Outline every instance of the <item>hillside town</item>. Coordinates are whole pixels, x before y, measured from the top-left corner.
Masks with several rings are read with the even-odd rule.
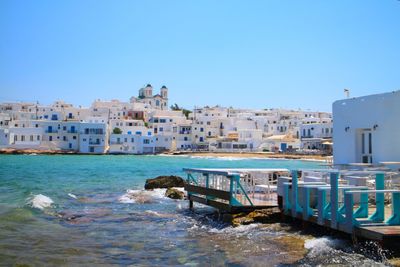
[[[57,101],[50,105],[41,105],[37,103],[24,103],[18,102],[0,103],[0,149],[19,150],[53,151],[62,153],[113,154],[153,154],[167,152],[201,151],[218,152],[266,152],[320,154],[329,155],[332,151],[332,114],[326,112],[279,109],[275,108],[260,110],[228,108],[219,106],[196,108],[190,111],[181,108],[176,104],[169,106],[168,89],[165,85],[155,95],[152,85],[148,84],[140,89],[137,97],[133,96],[128,102],[95,100],[89,108],[77,107],[63,101]]]

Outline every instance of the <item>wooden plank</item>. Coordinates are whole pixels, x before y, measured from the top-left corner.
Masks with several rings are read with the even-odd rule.
[[[217,201],[212,200],[208,200],[204,197],[197,196],[193,195],[189,195],[189,200],[193,201],[206,205],[213,207],[219,210],[231,212],[231,207],[229,204]]]
[[[219,190],[208,188],[197,186],[189,184],[186,184],[185,187],[184,187],[187,192],[192,193],[219,198],[225,200],[230,200],[230,192]]]

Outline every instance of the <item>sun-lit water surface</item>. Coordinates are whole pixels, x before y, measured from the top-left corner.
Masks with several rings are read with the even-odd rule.
[[[321,168],[321,163],[308,161],[249,159],[228,159],[152,156],[92,156],[0,155],[0,263],[6,265],[22,264],[35,265],[102,265],[169,266],[268,266],[284,264],[315,265],[320,264],[347,265],[374,265],[378,263],[354,252],[346,242],[325,237],[316,239],[299,233],[282,224],[245,226],[233,228],[213,220],[212,209],[197,206],[195,214],[187,210],[187,201],[175,201],[163,197],[164,191],[142,192],[145,180],[160,175],[183,175],[182,167],[233,168]],[[125,198],[126,190],[136,190],[147,201],[130,201]],[[47,207],[36,207],[38,203]]]

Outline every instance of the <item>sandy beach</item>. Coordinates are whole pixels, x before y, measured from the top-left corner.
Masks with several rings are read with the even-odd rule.
[[[241,153],[215,152],[167,152],[161,154],[166,155],[183,155],[199,157],[207,157],[230,158],[244,158],[255,159],[259,158],[282,159],[305,160],[326,161],[330,160],[330,156],[314,155],[290,154],[279,153],[263,152],[245,152]],[[54,154],[79,154],[81,153],[71,151],[53,150],[22,149],[2,148],[4,149],[0,149],[0,154],[45,154],[49,155]]]
[[[314,155],[289,154],[280,153],[260,152],[245,152],[241,153],[211,152],[180,152],[176,153],[167,153],[173,155],[186,155],[204,157],[208,157],[233,158],[231,157],[238,158],[260,158],[281,159],[288,159],[305,160],[328,161],[330,158],[330,156]]]

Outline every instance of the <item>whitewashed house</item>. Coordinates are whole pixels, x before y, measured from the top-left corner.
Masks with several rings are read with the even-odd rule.
[[[400,162],[400,141],[399,137],[400,129],[400,91],[393,92],[341,100],[334,102],[333,107],[333,151],[335,164],[364,163],[376,163],[392,161],[396,162]]]
[[[154,153],[155,142],[154,141],[153,131],[145,126],[145,122],[141,120],[133,120],[111,120],[110,123],[110,144],[109,153],[116,154],[145,154]]]
[[[319,118],[310,117],[304,120],[300,127],[301,141],[301,149],[306,150],[316,150],[327,153],[331,153],[332,147],[332,140],[333,128],[332,119],[328,118],[323,119]]]
[[[86,122],[80,124],[79,145],[79,153],[91,153],[100,154],[105,153],[108,148],[108,138],[107,123]]]

